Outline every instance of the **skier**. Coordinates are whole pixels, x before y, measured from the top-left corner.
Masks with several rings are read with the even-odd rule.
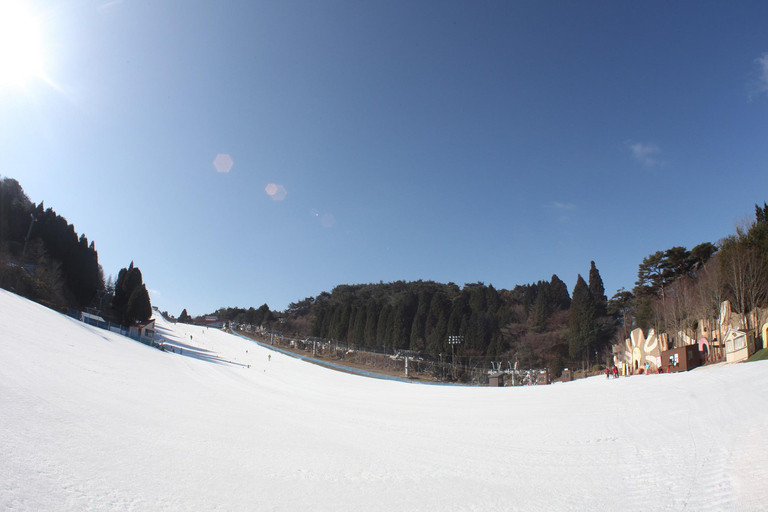
[[[618,369],[616,365],[614,365],[612,370],[614,378],[618,378],[619,374],[619,373]]]
[[[268,361],[271,361],[271,354],[268,354]]]
[[[606,377],[606,379],[608,379],[610,378],[611,370],[609,367],[606,367],[605,371]]]

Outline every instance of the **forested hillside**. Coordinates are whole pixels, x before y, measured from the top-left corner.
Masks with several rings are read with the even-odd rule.
[[[0,286],[52,308],[64,311],[69,307],[81,310],[88,308],[108,320],[130,325],[136,320],[147,321],[152,315],[150,299],[140,271],[132,262],[128,268],[121,269],[114,284],[110,278],[106,284],[94,242],[88,241],[85,235],[78,235],[74,226],[50,208],[46,209],[42,202],[36,205],[29,199],[18,182],[12,178],[0,178]]]
[[[9,178],[1,178],[0,183],[0,286],[53,307],[61,308],[65,306],[84,307],[90,304],[98,290],[105,289],[103,273],[98,261],[98,255],[93,242],[89,242],[85,235],[78,235],[73,225],[50,208],[46,209],[42,202],[36,205],[30,201],[17,181]]]
[[[416,351],[435,358],[451,354],[452,348],[448,342],[449,336],[460,336],[461,343],[455,347],[460,357],[477,362],[481,360],[492,361],[513,356],[529,367],[546,366],[558,371],[568,359],[587,360],[596,351],[601,354],[607,348],[615,323],[606,313],[607,305],[599,272],[593,262],[590,274],[590,286],[580,277],[572,300],[565,283],[555,274],[550,280],[499,290],[482,282],[466,284],[462,288],[453,283],[443,284],[430,281],[402,282],[337,286],[332,290],[290,305],[285,314],[284,332],[299,332],[301,324],[307,326],[309,335],[340,341],[366,349],[388,353],[401,349]]]

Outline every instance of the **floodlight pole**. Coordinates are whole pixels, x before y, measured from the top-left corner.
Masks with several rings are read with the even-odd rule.
[[[28,242],[31,235],[32,229],[34,224],[36,220],[34,214],[30,214],[31,220],[28,232],[26,237],[22,253],[21,260],[21,264],[23,265]]]
[[[448,344],[450,344],[452,348],[452,373],[454,380],[457,378],[456,372],[455,361],[455,349],[456,345],[461,344],[464,337],[459,335],[454,335],[452,336],[448,336]]]

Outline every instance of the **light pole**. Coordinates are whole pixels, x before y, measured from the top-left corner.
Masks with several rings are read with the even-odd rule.
[[[455,381],[456,377],[455,356],[455,347],[463,342],[463,336],[457,335],[448,336],[448,343],[452,348],[452,372],[453,378]]]

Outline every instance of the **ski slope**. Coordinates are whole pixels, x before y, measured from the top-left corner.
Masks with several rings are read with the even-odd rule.
[[[136,511],[356,510],[360,511],[533,510],[765,510],[768,505],[768,362],[710,367],[683,374],[639,376],[609,381],[601,377],[564,384],[525,388],[480,388],[407,384],[348,375],[299,361],[223,332],[157,320],[158,330],[177,351],[164,353],[121,336],[90,327],[0,289],[0,511],[87,510]]]

